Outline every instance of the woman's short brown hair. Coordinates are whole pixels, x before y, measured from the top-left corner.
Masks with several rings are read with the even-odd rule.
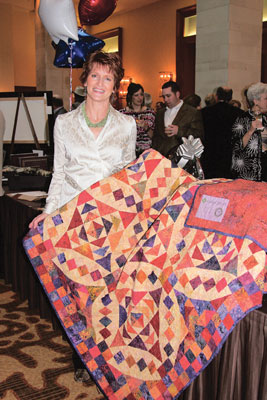
[[[114,89],[119,90],[120,82],[124,75],[124,70],[122,67],[122,63],[120,57],[115,53],[108,53],[101,51],[97,51],[90,54],[87,59],[83,66],[83,71],[80,77],[80,80],[83,85],[85,84],[88,76],[93,68],[93,64],[99,64],[104,66],[108,66],[110,71],[114,76]]]

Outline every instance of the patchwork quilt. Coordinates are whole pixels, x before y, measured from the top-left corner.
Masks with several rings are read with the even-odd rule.
[[[175,399],[207,365],[217,353],[236,324],[250,311],[261,306],[263,293],[267,291],[266,249],[267,245],[267,184],[240,180],[232,181],[223,179],[199,181],[155,151],[149,150],[121,171],[93,185],[47,218],[36,230],[31,230],[24,239],[24,247],[40,281],[67,335],[93,378],[110,400]]]

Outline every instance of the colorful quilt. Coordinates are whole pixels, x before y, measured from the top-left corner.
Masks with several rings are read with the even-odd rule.
[[[146,152],[120,172],[93,185],[46,219],[38,229],[30,231],[24,240],[24,246],[30,260],[67,335],[95,381],[110,400],[175,399],[206,366],[217,353],[236,324],[250,311],[261,306],[263,292],[267,290],[266,254],[267,214],[262,212],[267,200],[267,184],[243,181],[210,180],[198,181],[155,151],[151,150]],[[253,218],[257,219],[257,226],[253,225]],[[242,206],[236,206],[237,200]]]

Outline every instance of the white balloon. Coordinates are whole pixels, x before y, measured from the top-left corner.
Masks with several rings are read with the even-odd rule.
[[[78,29],[77,22],[74,5],[72,0],[40,0],[40,3],[38,11],[41,20],[44,26],[54,42],[57,44],[59,40],[63,40],[68,44],[68,38],[78,41]]]

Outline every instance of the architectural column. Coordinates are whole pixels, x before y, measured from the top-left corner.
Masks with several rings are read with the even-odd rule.
[[[70,68],[58,68],[53,65],[55,54],[55,50],[52,45],[52,40],[42,23],[38,14],[39,4],[40,0],[36,0],[35,30],[36,52],[36,82],[37,90],[42,91],[51,91],[55,94],[61,96],[63,100],[65,108],[69,111],[70,81]]]
[[[202,99],[215,88],[219,86],[227,86],[232,88],[234,93],[233,98],[241,100],[244,88],[254,82],[260,81],[261,75],[262,20],[263,8],[263,0],[197,0],[197,24],[196,47],[196,93],[200,95]]]

